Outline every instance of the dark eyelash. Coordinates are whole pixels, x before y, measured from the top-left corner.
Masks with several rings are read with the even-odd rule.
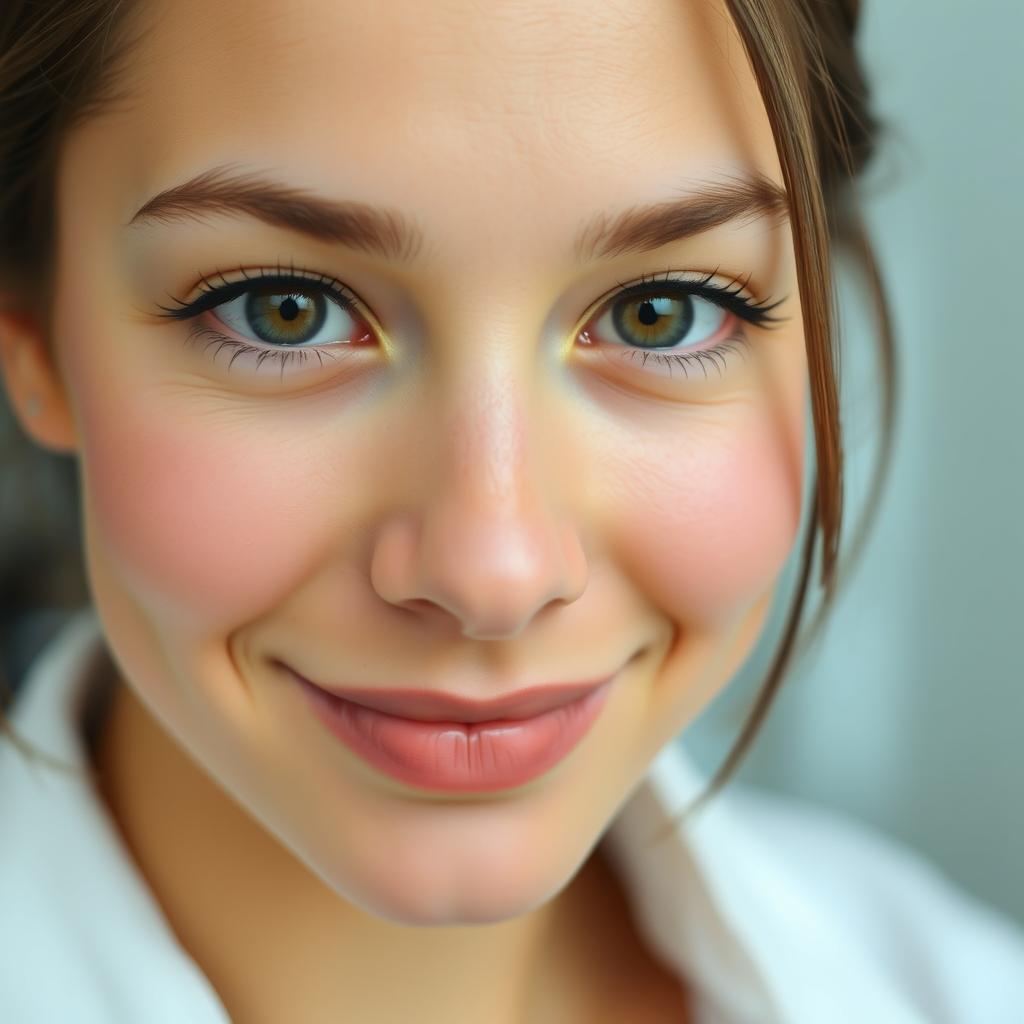
[[[689,368],[700,367],[706,380],[708,376],[707,367],[709,363],[722,377],[727,367],[727,353],[732,353],[739,357],[745,357],[750,341],[743,333],[737,333],[725,339],[709,349],[688,352],[664,354],[654,351],[628,348],[624,350],[624,358],[634,361],[639,355],[644,366],[649,359],[669,367],[671,377],[673,364],[682,369],[684,377],[689,377]]]
[[[322,290],[347,311],[355,311],[356,305],[354,298],[337,279],[292,265],[286,274],[278,263],[277,272],[271,273],[262,270],[250,275],[242,269],[243,279],[228,283],[221,270],[215,271],[223,285],[213,285],[207,277],[201,277],[203,295],[189,303],[171,296],[178,308],[172,308],[157,304],[163,312],[157,315],[180,320],[189,319],[245,293],[255,280],[269,286],[290,287],[313,286]],[[673,270],[642,276],[639,282],[619,284],[619,291],[610,297],[621,299],[640,294],[646,294],[653,283],[669,284],[690,294],[708,299],[757,326],[781,323],[783,318],[771,316],[771,311],[785,300],[759,303],[743,297],[749,278],[731,289],[709,284],[718,271],[706,273],[697,281],[673,277]]]
[[[275,273],[262,270],[251,273],[241,270],[243,278],[230,283],[219,268],[215,273],[223,284],[215,286],[207,276],[201,276],[201,296],[189,303],[170,295],[178,308],[157,305],[163,312],[155,315],[185,321],[194,319],[202,313],[231,300],[251,289],[254,282],[286,289],[314,289],[329,296],[348,313],[356,311],[356,302],[344,286],[336,279],[305,268],[296,268],[291,262],[286,273],[279,261]],[[215,343],[214,360],[222,348],[234,349],[235,353],[228,362],[229,372],[235,359],[244,354],[256,354],[258,367],[267,359],[280,362],[282,379],[285,366],[294,360],[304,362],[310,358],[310,352],[302,349],[265,349],[225,335],[210,327],[196,323],[190,329],[186,344],[192,345],[201,337],[210,338],[203,352]],[[313,350],[322,365],[323,355],[320,350]]]
[[[631,284],[620,282],[618,291],[608,297],[617,301],[640,295],[651,295],[651,284],[660,284],[667,290],[698,296],[718,305],[753,325],[770,329],[784,322],[786,318],[774,317],[771,312],[785,301],[785,297],[774,301],[758,302],[744,297],[743,292],[748,291],[749,277],[729,288],[709,283],[719,274],[717,269],[692,280],[676,276],[679,272],[668,270],[653,274],[643,275],[639,281]]]
[[[215,274],[223,283],[215,286],[206,276],[201,278],[201,296],[189,303],[171,296],[178,308],[156,305],[165,312],[156,315],[179,320],[186,320],[233,299],[250,290],[254,282],[267,286],[276,286],[285,289],[313,288],[330,297],[349,313],[357,309],[356,300],[337,279],[312,271],[290,265],[286,272],[279,262],[275,273],[262,270],[250,273],[242,270],[242,279],[231,282],[227,281],[222,271],[217,270]]]
[[[661,284],[660,291],[678,295],[682,294],[704,298],[755,326],[772,329],[789,318],[772,316],[771,311],[784,302],[786,297],[775,301],[758,302],[744,297],[743,292],[749,289],[749,276],[730,288],[709,283],[720,272],[718,268],[695,279],[679,278],[678,271],[668,270],[643,276],[635,283],[619,282],[619,290],[607,296],[600,303],[601,309],[613,301],[651,295],[655,284]],[[750,342],[741,328],[711,348],[692,352],[659,352],[626,347],[622,355],[631,361],[641,356],[645,366],[649,358],[668,367],[671,377],[673,365],[679,367],[685,377],[689,377],[689,369],[699,367],[707,380],[709,363],[722,377],[727,367],[727,354],[731,353],[743,358]]]
[[[285,349],[263,349],[224,335],[217,331],[202,324],[197,323],[191,326],[185,344],[190,345],[194,344],[201,338],[209,338],[203,349],[204,353],[211,345],[217,345],[212,358],[215,360],[220,351],[225,348],[235,350],[235,354],[230,359],[227,367],[229,371],[235,359],[247,353],[255,354],[257,358],[256,363],[257,369],[267,359],[281,363],[282,378],[285,364],[295,360],[304,363],[314,355],[319,360],[319,364],[323,366],[325,354],[333,359],[340,358],[330,353],[326,353],[319,349],[305,349],[301,348]]]
[[[219,269],[214,274],[223,283],[215,286],[207,276],[201,276],[201,296],[189,303],[171,296],[177,308],[156,305],[164,312],[155,315],[187,321],[248,291],[255,282],[287,289],[313,288],[327,295],[349,313],[357,310],[357,301],[339,280],[289,263],[287,273],[279,262],[275,272],[261,270],[251,273],[241,270],[242,279],[230,282]],[[710,284],[718,273],[717,269],[694,280],[680,278],[671,270],[643,275],[637,283],[619,283],[619,290],[605,298],[604,302],[649,294],[652,284],[662,284],[665,289],[705,298],[755,326],[772,327],[786,320],[771,315],[771,311],[783,302],[785,298],[772,302],[757,302],[742,296],[748,287],[749,277],[731,288]],[[194,344],[201,336],[211,339],[204,349],[217,343],[214,357],[224,347],[236,350],[228,365],[228,370],[239,355],[250,353],[257,355],[257,368],[266,359],[279,361],[283,375],[285,365],[295,359],[305,363],[312,353],[302,349],[264,349],[225,335],[201,324],[195,324],[190,331],[186,344]],[[688,364],[696,360],[707,375],[704,359],[710,359],[719,370],[717,359],[724,359],[724,349],[735,350],[732,345],[745,343],[745,339],[733,336],[715,350],[695,353],[666,354],[644,352],[644,362],[649,357],[663,363],[678,363],[685,372]],[[313,348],[313,352],[323,365],[322,351]]]

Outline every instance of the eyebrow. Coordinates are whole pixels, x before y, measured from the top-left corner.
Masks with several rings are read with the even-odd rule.
[[[735,220],[748,221],[767,216],[776,222],[789,215],[788,195],[784,189],[759,172],[746,172],[709,182],[701,182],[678,198],[634,206],[611,218],[600,214],[582,230],[576,241],[575,250],[578,261],[606,259],[626,254],[650,251],[672,242],[682,240]]]
[[[337,243],[399,262],[410,262],[419,250],[423,238],[417,228],[397,211],[353,201],[321,198],[302,189],[237,170],[231,164],[216,166],[180,184],[160,192],[138,209],[126,226],[149,222],[165,223],[202,218],[204,214],[240,214],[252,216],[270,225],[285,228],[320,241]]]
[[[320,241],[339,244],[401,263],[411,263],[422,248],[423,235],[416,225],[399,211],[351,200],[331,199],[227,165],[218,165],[155,195],[140,207],[125,226],[186,221],[210,215],[244,214]],[[600,213],[580,230],[573,248],[578,262],[585,262],[652,250],[732,221],[767,216],[778,219],[789,214],[786,190],[758,172],[746,172],[701,184],[677,198],[632,207],[611,217]]]

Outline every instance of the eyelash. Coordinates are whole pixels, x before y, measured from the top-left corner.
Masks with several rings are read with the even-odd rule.
[[[669,297],[692,296],[706,300],[756,327],[774,329],[787,319],[773,316],[771,311],[779,306],[786,299],[759,302],[745,297],[741,294],[749,289],[749,276],[730,288],[709,283],[720,273],[717,268],[694,279],[680,277],[677,271],[669,270],[643,275],[634,283],[618,282],[618,289],[605,295],[595,303],[593,309],[602,310],[613,300],[620,301],[633,297],[652,295],[652,284],[659,284],[658,294]],[[682,368],[684,376],[688,376],[688,367],[699,365],[707,378],[707,361],[722,375],[726,365],[726,352],[741,353],[749,341],[741,327],[711,347],[690,352],[664,354],[652,349],[622,344],[623,358],[634,359],[639,355],[643,355],[643,366],[650,359],[670,367],[674,364]],[[594,318],[590,314],[587,323]]]
[[[206,275],[201,278],[201,295],[189,303],[171,296],[177,307],[158,306],[163,312],[156,315],[186,322],[249,291],[253,284],[280,286],[283,292],[288,289],[318,292],[336,303],[347,313],[359,317],[359,301],[338,279],[292,265],[285,271],[278,263],[276,271],[241,272],[241,280],[228,281],[219,269],[215,273],[222,283],[216,286]],[[758,302],[743,296],[749,282],[749,277],[730,288],[709,283],[718,275],[717,269],[694,279],[680,277],[672,270],[643,275],[632,283],[618,282],[618,288],[596,302],[586,324],[613,299],[617,301],[650,294],[653,283],[661,285],[660,294],[667,297],[690,296],[705,299],[753,326],[770,329],[784,321],[770,313],[785,300]],[[320,347],[265,349],[225,335],[203,324],[193,324],[185,344],[192,344],[201,337],[207,337],[218,346],[213,358],[225,347],[237,350],[228,364],[228,370],[237,356],[249,353],[257,356],[257,369],[267,358],[280,362],[282,375],[286,364],[295,359],[305,362],[313,352],[323,362],[324,349]],[[707,377],[706,359],[722,373],[726,351],[738,351],[738,347],[748,342],[741,329],[708,349],[691,352],[664,354],[625,343],[621,346],[630,359],[639,354],[665,364],[682,366],[685,375],[688,366],[700,365]]]
[[[284,292],[287,288],[317,291],[327,296],[348,313],[358,316],[358,300],[336,279],[305,268],[296,268],[291,264],[286,272],[279,263],[275,272],[259,271],[250,274],[243,270],[238,271],[243,275],[242,280],[228,281],[221,270],[214,272],[223,284],[215,286],[208,277],[201,277],[201,295],[189,303],[171,296],[178,308],[157,305],[163,312],[157,315],[181,321],[188,321],[249,291],[253,283],[280,286]],[[185,344],[192,344],[201,337],[210,337],[210,344],[219,343],[213,358],[225,347],[237,350],[228,364],[229,371],[235,358],[248,353],[257,355],[257,369],[265,359],[279,361],[283,375],[285,365],[294,359],[305,362],[313,352],[323,362],[324,351],[318,348],[264,349],[225,335],[202,324],[193,324]]]

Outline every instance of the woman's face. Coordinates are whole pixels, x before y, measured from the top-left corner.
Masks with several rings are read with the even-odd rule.
[[[59,240],[54,342],[80,455],[88,568],[97,610],[126,680],[151,712],[216,781],[336,892],[374,913],[407,923],[448,924],[506,919],[546,900],[570,878],[660,749],[700,713],[750,652],[799,525],[806,369],[790,234],[767,189],[740,185],[758,175],[782,188],[773,137],[734,28],[719,4],[668,0],[511,4],[236,0],[164,2],[148,8],[149,31],[132,56],[127,102],[73,133],[63,152],[58,187]],[[395,779],[357,756],[325,727],[286,666],[322,685],[416,689],[484,699],[534,685],[617,676],[596,722],[568,756],[528,783],[496,791],[439,792]],[[234,282],[278,272],[314,282],[231,294],[189,319],[160,315]],[[288,226],[297,195],[388,210],[378,245],[349,207]],[[259,217],[255,186],[218,209],[209,195],[231,175],[277,182]],[[628,234],[621,217],[682,199],[691,206],[661,210]],[[141,212],[150,199],[227,163],[232,166]],[[772,326],[747,307],[780,300]],[[395,246],[399,217],[412,236]]]

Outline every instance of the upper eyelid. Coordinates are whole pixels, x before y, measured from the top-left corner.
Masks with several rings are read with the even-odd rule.
[[[729,282],[735,287],[715,285],[709,283],[717,276],[722,276],[718,268],[709,272],[668,270],[644,274],[632,281],[619,282],[592,302],[583,319],[584,323],[610,299],[623,294],[640,293],[658,284],[671,285],[705,298],[752,322],[769,327],[788,319],[772,316],[771,311],[783,303],[786,297],[773,301],[760,301],[755,297],[748,298],[742,293],[749,292],[749,278]],[[212,285],[208,276],[201,277],[202,290],[199,296],[187,303],[171,296],[178,305],[175,310],[158,304],[158,308],[165,311],[160,315],[178,319],[189,319],[225,303],[245,293],[249,287],[267,281],[310,286],[336,299],[347,311],[357,312],[368,309],[359,297],[336,278],[303,268],[284,268],[279,265],[274,271],[250,274],[241,269],[242,278],[228,281],[220,269],[215,272],[223,284]],[[696,278],[678,276],[687,273],[697,274]],[[376,315],[370,310],[371,319],[376,323]],[[225,297],[228,291],[235,293]]]
[[[729,279],[729,283],[724,286],[711,283],[715,277],[723,277],[717,267],[715,271],[699,272],[664,271],[654,274],[644,274],[637,281],[620,283],[618,288],[627,293],[635,291],[641,292],[655,285],[662,284],[690,286],[689,291],[699,294],[706,292],[719,297],[726,296],[731,297],[744,304],[767,312],[785,302],[785,297],[773,301],[769,299],[760,300],[752,294],[749,286],[751,276],[741,279]],[[694,279],[677,276],[681,273],[696,273],[700,276]]]
[[[620,296],[643,295],[659,284],[672,287],[708,300],[755,326],[770,329],[785,323],[789,318],[772,315],[772,311],[785,302],[788,295],[776,300],[747,297],[742,293],[749,292],[750,277],[740,280],[730,279],[730,285],[724,286],[709,283],[716,277],[725,277],[717,267],[714,271],[689,271],[667,270],[653,274],[645,274],[631,282],[621,282],[591,303],[581,320],[581,324],[590,323],[597,311],[601,310],[610,299]],[[685,277],[680,274],[697,274],[696,278]]]
[[[337,279],[315,272],[283,269],[249,274],[242,270],[243,278],[230,281],[225,278],[223,271],[217,270],[214,276],[219,276],[222,284],[212,285],[208,276],[201,277],[202,290],[196,298],[189,302],[170,296],[178,305],[173,309],[157,303],[157,307],[165,312],[158,315],[179,319],[188,319],[225,303],[248,291],[251,286],[276,282],[309,286],[336,299],[347,311],[358,311],[365,308],[365,304],[350,289]]]

